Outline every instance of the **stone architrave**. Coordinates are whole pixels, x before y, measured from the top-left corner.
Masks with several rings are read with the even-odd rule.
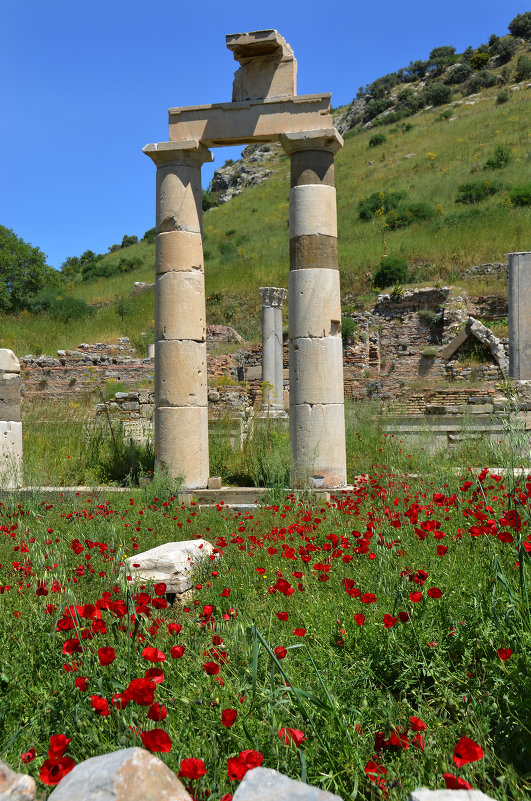
[[[264,406],[267,412],[283,413],[283,344],[282,321],[282,305],[287,293],[286,289],[274,287],[260,287],[260,292],[262,299],[262,382],[268,386],[264,393]]]
[[[290,436],[295,485],[308,484],[315,487],[331,488],[344,486],[346,482],[346,464],[340,295],[337,249],[336,196],[334,184],[334,156],[344,142],[336,130],[332,128],[283,134],[280,138],[281,145],[291,158],[289,317],[290,358]]]
[[[0,487],[5,489],[20,487],[22,478],[22,433],[21,408],[20,364],[14,353],[8,349],[0,349]]]
[[[213,160],[210,151],[197,141],[148,144],[143,150],[157,165],[157,219],[155,305],[155,447],[156,464],[167,470],[172,479],[182,477],[184,489],[206,488],[209,475],[208,442],[208,411],[206,369],[206,320],[202,239],[202,197],[200,167],[204,162]]]
[[[531,380],[531,252],[516,252],[508,254],[508,307],[509,343],[509,376],[516,380]]]

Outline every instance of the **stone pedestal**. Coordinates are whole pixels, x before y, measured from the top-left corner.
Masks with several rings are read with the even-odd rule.
[[[334,185],[334,155],[342,145],[342,139],[334,128],[280,135],[280,142],[291,158],[289,317],[290,359],[290,435],[294,485],[333,488],[344,486],[346,482],[346,465],[340,296],[337,250],[336,195]]]
[[[509,334],[509,376],[516,380],[531,380],[531,252],[508,253],[508,312]]]
[[[20,374],[20,366],[19,361],[12,351],[7,349],[0,349],[0,488],[15,488],[21,486],[22,480],[22,433],[21,410]]]
[[[287,293],[287,289],[272,287],[260,287],[260,292],[262,299],[262,381],[265,386],[263,392],[263,399],[264,409],[267,413],[272,412],[277,414],[283,412],[283,344],[282,321],[282,305]]]
[[[147,145],[143,150],[157,165],[155,317],[155,448],[156,465],[166,469],[172,478],[184,478],[183,487],[190,489],[206,487],[209,478],[207,385],[206,378],[206,317],[202,242],[201,165],[213,159],[210,151],[196,140]]]

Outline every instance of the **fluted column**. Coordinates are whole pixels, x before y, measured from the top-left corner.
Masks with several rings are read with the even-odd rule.
[[[260,292],[262,299],[262,383],[269,385],[265,391],[265,407],[268,411],[283,412],[283,346],[282,323],[282,305],[287,293],[286,289],[274,287],[260,287]]]
[[[281,144],[291,158],[289,313],[290,436],[294,485],[336,488],[346,484],[346,465],[340,293],[337,253],[336,193],[334,186],[334,156],[344,142],[335,128],[284,134],[280,138]]]
[[[509,335],[509,376],[516,380],[531,380],[531,252],[517,252],[508,254],[508,313]]]
[[[155,465],[165,468],[172,478],[184,478],[183,487],[193,489],[207,486],[209,474],[207,382],[206,367],[206,320],[203,251],[202,244],[201,165],[213,158],[209,150],[195,140],[177,142],[166,142],[145,146],[144,151],[157,165],[156,212],[157,226],[155,280]]]

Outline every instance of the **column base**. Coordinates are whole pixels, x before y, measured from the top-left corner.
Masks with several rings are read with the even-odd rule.
[[[340,488],[346,485],[346,460],[344,408],[343,404],[299,404],[290,406],[290,438],[293,463],[292,472],[292,486],[297,487],[328,488]]]

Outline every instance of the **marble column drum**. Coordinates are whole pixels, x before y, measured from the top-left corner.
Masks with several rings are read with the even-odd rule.
[[[207,486],[209,474],[207,385],[206,374],[206,318],[202,238],[201,179],[201,164],[213,160],[210,151],[196,140],[147,145],[143,150],[157,165],[156,222],[157,226],[155,282],[155,464],[165,469],[172,478],[182,478],[184,488],[193,489]]]
[[[335,128],[280,135],[280,142],[291,158],[289,313],[290,366],[290,438],[293,469],[292,481],[295,486],[338,488],[346,485],[346,466],[340,292],[337,253],[337,229],[336,196],[334,184],[334,156],[344,142]]]
[[[282,305],[287,293],[286,289],[274,287],[260,287],[260,292],[262,299],[262,383],[266,385],[264,392],[264,409],[269,412],[283,412],[283,344],[282,321]]]
[[[516,252],[508,254],[508,315],[509,337],[509,376],[516,380],[531,380],[531,252]]]

